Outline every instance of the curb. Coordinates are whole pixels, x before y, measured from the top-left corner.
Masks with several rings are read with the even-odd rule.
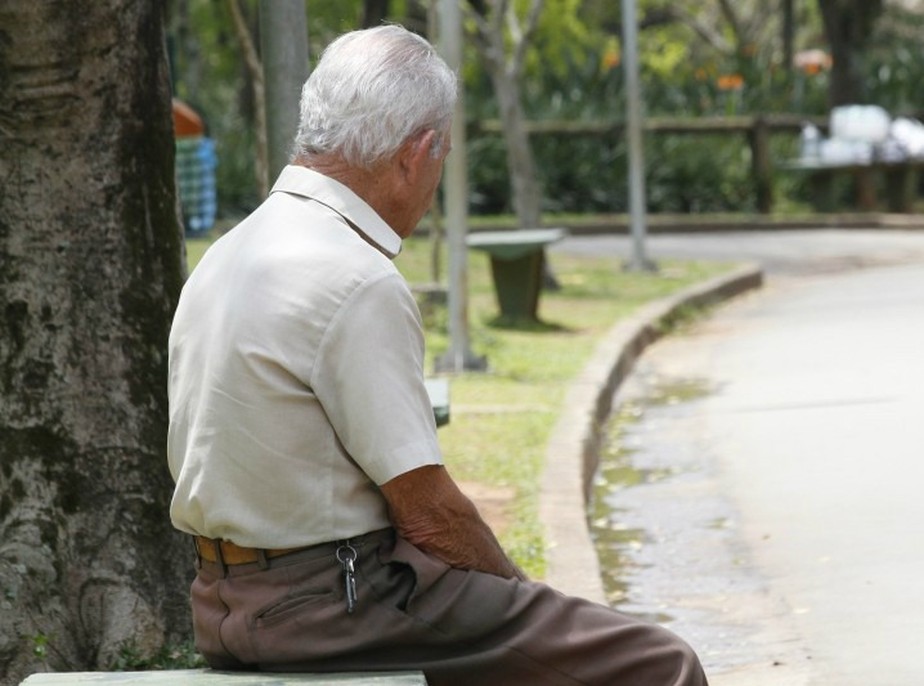
[[[730,273],[690,287],[678,293],[646,305],[628,319],[614,326],[597,346],[590,360],[570,386],[563,404],[564,410],[553,430],[546,452],[546,465],[540,483],[540,518],[546,543],[547,568],[545,582],[563,593],[606,604],[599,562],[587,525],[586,508],[591,483],[598,464],[598,451],[604,427],[610,413],[614,394],[645,349],[663,335],[667,327],[686,309],[716,304],[762,285],[763,273],[756,264],[746,264]]]
[[[914,231],[924,229],[924,214],[895,214],[870,212],[866,213],[840,213],[805,215],[787,217],[762,215],[758,214],[746,216],[652,214],[647,217],[646,230],[652,234],[684,234],[706,232],[737,232],[848,229],[860,230],[883,229]],[[616,215],[583,218],[557,223],[550,221],[549,225],[562,226],[568,229],[571,235],[632,234],[628,218]]]

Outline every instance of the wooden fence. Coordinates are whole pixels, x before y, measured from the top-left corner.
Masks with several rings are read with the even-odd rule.
[[[662,117],[651,117],[643,120],[643,131],[650,134],[721,135],[743,135],[750,147],[752,164],[751,173],[758,211],[770,214],[773,204],[773,176],[774,166],[770,150],[770,135],[776,133],[799,134],[806,123],[812,123],[824,132],[828,127],[828,117],[824,117],[789,114],[767,114],[754,116],[688,118]],[[531,135],[561,135],[606,137],[619,135],[625,127],[625,122],[552,120],[526,122],[526,130]],[[470,124],[470,135],[487,134],[495,135],[503,133],[499,120],[486,120]]]

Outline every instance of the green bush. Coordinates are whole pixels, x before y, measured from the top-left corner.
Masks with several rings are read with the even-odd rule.
[[[763,46],[744,46],[735,54],[724,56],[707,47],[682,24],[644,29],[640,35],[643,109],[646,116],[695,117],[784,113],[822,116],[827,113],[828,73],[810,75],[783,70],[775,41]],[[189,26],[177,25],[176,93],[202,112],[217,143],[219,217],[241,216],[259,202],[255,179],[252,100],[240,52],[228,19],[218,5],[200,0],[189,4]],[[617,37],[603,25],[614,11],[609,3],[587,3],[586,27],[547,27],[531,51],[522,94],[527,118],[534,120],[623,120],[626,100]],[[647,135],[645,145],[646,183],[651,212],[753,212],[755,201],[750,174],[750,152],[744,135]],[[547,135],[532,137],[537,170],[544,192],[544,213],[619,213],[628,210],[627,152],[624,136]],[[892,6],[877,23],[865,65],[867,101],[881,105],[894,114],[922,116],[924,108],[918,85],[924,80],[924,16]],[[470,210],[474,216],[513,213],[503,138],[496,134],[470,135],[468,143]],[[467,45],[465,70],[466,120],[471,123],[498,117],[491,85],[471,44]],[[343,2],[309,14],[313,44],[318,47],[339,31],[352,27],[359,15],[358,5]],[[780,209],[802,208],[810,198],[804,179],[781,173],[777,179],[775,204]],[[800,47],[824,47],[816,11],[804,10]],[[772,136],[773,159],[780,162],[797,155],[798,137],[793,133]],[[399,2],[393,10],[407,9]]]

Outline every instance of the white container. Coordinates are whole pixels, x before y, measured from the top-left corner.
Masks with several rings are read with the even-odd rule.
[[[847,105],[832,109],[830,117],[830,130],[831,138],[873,144],[881,143],[888,139],[891,120],[886,110],[879,106],[873,105]]]
[[[896,141],[910,157],[924,157],[924,124],[917,120],[903,117],[899,117],[892,122],[891,131],[892,140]]]
[[[851,140],[833,137],[820,143],[820,159],[823,164],[834,165],[867,164],[873,159],[873,144],[865,141]]]
[[[822,141],[822,137],[818,128],[810,123],[808,123],[803,126],[801,133],[801,150],[800,150],[802,161],[809,162],[817,161],[820,155],[820,146]]]

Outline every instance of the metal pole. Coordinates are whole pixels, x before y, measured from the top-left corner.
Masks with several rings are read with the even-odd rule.
[[[468,191],[465,124],[464,89],[460,86],[451,131],[451,151],[446,160],[443,177],[446,233],[449,258],[448,283],[448,305],[450,344],[449,350],[435,361],[437,371],[460,372],[466,370],[482,370],[486,368],[486,358],[474,356],[469,347],[468,321],[467,252],[466,240]],[[457,74],[461,72],[462,56],[462,31],[461,14],[458,0],[441,0],[439,7],[439,46],[444,60]]]
[[[271,184],[284,166],[288,164],[299,117],[299,107],[301,88],[308,75],[308,44],[307,21],[304,0],[260,0],[260,36],[265,85],[269,179]]]
[[[626,135],[628,140],[629,162],[629,202],[632,243],[632,258],[626,265],[626,269],[634,271],[652,271],[656,267],[648,259],[645,252],[646,212],[642,134],[641,98],[638,71],[637,25],[635,6],[637,0],[622,0],[623,42],[623,60],[626,83],[627,117]]]

